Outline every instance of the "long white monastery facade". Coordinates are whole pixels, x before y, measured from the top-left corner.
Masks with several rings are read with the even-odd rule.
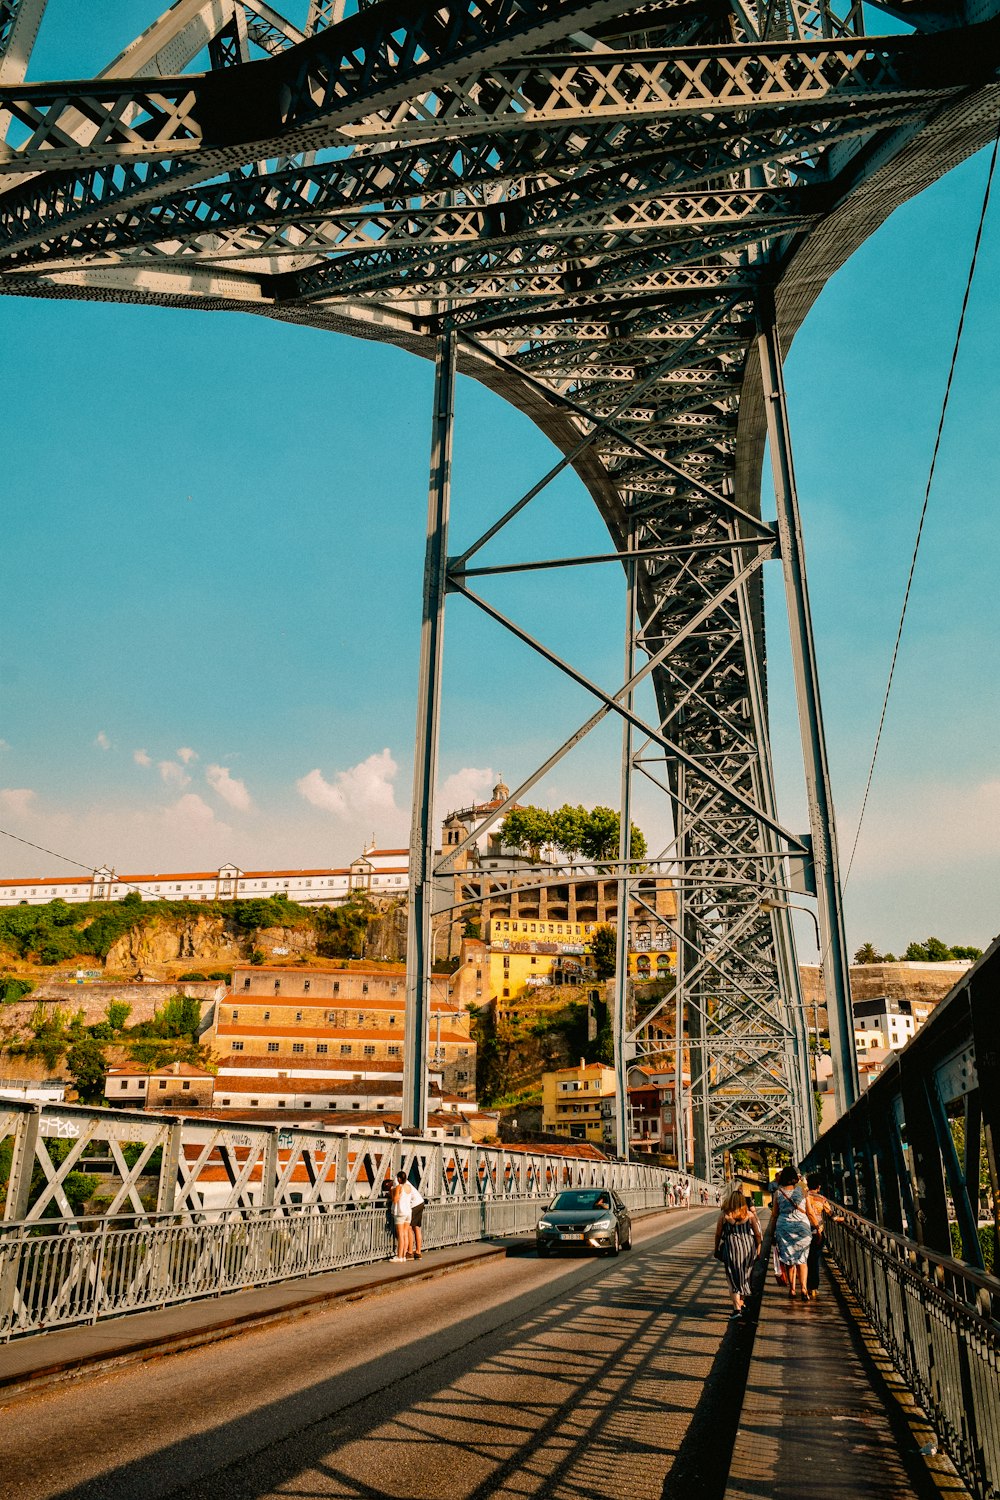
[[[121,875],[107,866],[87,874],[49,878],[21,878],[0,880],[0,906],[44,904],[58,897],[70,904],[107,900],[120,900],[134,890],[144,900],[197,901],[244,900],[279,895],[306,906],[340,905],[357,889],[377,898],[406,893],[408,877],[408,849],[380,849],[371,845],[346,868],[244,870],[232,863],[213,871]]]

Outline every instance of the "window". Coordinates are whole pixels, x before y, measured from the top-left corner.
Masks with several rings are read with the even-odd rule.
[[[244,991],[248,991],[250,989],[251,981],[250,977],[245,977],[243,983],[243,987]]]
[[[340,1053],[343,1056],[350,1056],[352,1053],[352,1048],[351,1044],[341,1044]]]
[[[297,1023],[303,1021],[303,1012],[300,1011],[296,1013],[295,1019]]]
[[[244,1044],[242,1040],[237,1041],[233,1041],[231,1045],[231,1050],[234,1052],[242,1052],[244,1049]]]
[[[362,991],[363,995],[367,995],[369,992],[369,986],[367,982],[362,983]]]
[[[271,1015],[270,1011],[264,1011],[263,1016],[264,1021],[266,1022],[270,1020],[270,1015]]]
[[[352,1110],[360,1110],[360,1103],[355,1101],[352,1105]]]
[[[182,1084],[182,1090],[190,1090],[191,1084],[189,1080],[185,1080]]]
[[[366,1044],[363,1048],[363,1052],[365,1056],[374,1056],[376,1050],[374,1045]]]
[[[397,1018],[395,1014],[391,1014],[388,1018],[389,1025],[396,1025]]]
[[[239,1018],[239,1012],[237,1009],[233,1009],[231,1015],[231,1019],[236,1022]]]
[[[359,1026],[364,1024],[364,1013],[359,1013],[357,1017],[357,1023]]]
[[[282,1099],[277,1101],[277,1108],[286,1108],[286,1101]]]
[[[158,1088],[162,1090],[166,1089],[167,1085],[165,1080],[160,1080],[158,1083]]]
[[[128,1081],[126,1079],[122,1079],[119,1085],[121,1089],[126,1089],[128,1085]]]
[[[510,994],[509,988],[503,988],[503,998],[509,998]]]
[[[339,994],[340,988],[340,981],[333,981],[333,991],[334,995]]]
[[[304,982],[304,993],[308,993],[310,990],[310,980],[306,979]]]
[[[326,1055],[329,1049],[327,1043],[318,1043],[316,1049],[317,1055]]]
[[[280,979],[276,979],[274,982],[274,992],[277,993],[280,991],[281,983]]]
[[[387,1052],[388,1056],[393,1057],[398,1057],[400,1052],[399,1046],[395,1045],[388,1045]]]
[[[304,1053],[304,1044],[300,1042],[292,1044],[292,1050],[293,1054],[300,1054]]]
[[[259,1099],[252,1098],[250,1101],[250,1107],[259,1107]]]
[[[220,1106],[230,1106],[230,1098],[223,1098],[219,1100]]]
[[[279,1042],[268,1042],[267,1047],[267,1051],[270,1053],[277,1053],[279,1050]]]
[[[308,1109],[312,1107],[312,1102],[306,1099],[303,1103],[303,1108]]]

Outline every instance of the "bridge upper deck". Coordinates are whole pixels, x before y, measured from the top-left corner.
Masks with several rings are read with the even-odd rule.
[[[768,1275],[756,1329],[730,1325],[721,1267],[710,1257],[714,1209],[650,1214],[637,1223],[635,1249],[617,1260],[538,1260],[507,1245],[443,1252],[418,1265],[335,1273],[348,1296],[322,1302],[324,1278],[23,1341],[0,1353],[0,1372],[98,1351],[109,1360],[140,1323],[149,1347],[125,1367],[7,1400],[0,1421],[11,1500],[128,1495],[262,1497],[293,1491],[319,1496],[446,1496],[469,1500],[498,1496],[592,1497],[596,1500],[857,1494],[897,1499],[924,1494],[913,1440],[828,1282],[817,1304],[790,1306]],[[239,1310],[271,1321],[230,1337]],[[159,1338],[177,1357],[153,1359]],[[196,1347],[178,1353],[185,1326]]]

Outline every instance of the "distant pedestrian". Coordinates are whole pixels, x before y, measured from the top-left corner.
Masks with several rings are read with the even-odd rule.
[[[411,1245],[411,1202],[408,1182],[405,1172],[399,1171],[391,1192],[391,1203],[394,1229],[396,1236],[396,1254],[390,1259],[396,1263],[405,1262]]]
[[[794,1300],[798,1291],[804,1301],[808,1299],[806,1286],[807,1264],[816,1218],[809,1205],[796,1168],[790,1165],[781,1170],[776,1180],[771,1209],[771,1224],[779,1260],[787,1278],[790,1298]]]
[[[411,1242],[413,1257],[418,1260],[422,1257],[422,1217],[425,1200],[415,1184],[407,1183],[411,1208]]]
[[[723,1263],[733,1303],[732,1320],[749,1317],[747,1306],[750,1294],[750,1279],[753,1266],[762,1247],[762,1236],[756,1214],[751,1209],[741,1189],[736,1188],[724,1196],[716,1228],[714,1254]]]

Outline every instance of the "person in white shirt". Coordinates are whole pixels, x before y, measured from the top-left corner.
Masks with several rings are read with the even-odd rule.
[[[420,1259],[422,1255],[422,1216],[425,1200],[417,1187],[411,1183],[407,1183],[407,1190],[409,1194],[411,1209],[411,1250],[415,1259]]]

